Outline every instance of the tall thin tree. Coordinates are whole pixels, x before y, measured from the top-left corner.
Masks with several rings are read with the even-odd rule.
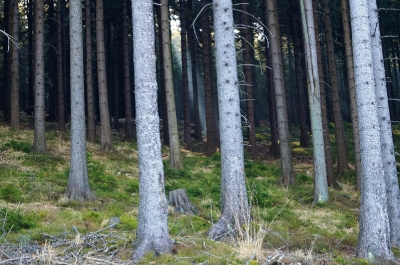
[[[91,0],[85,0],[85,35],[86,41],[85,45],[86,59],[86,67],[85,67],[87,99],[87,137],[88,141],[93,142],[95,141],[96,135],[95,115],[94,96],[93,80],[92,63],[92,33],[91,24],[92,26],[91,19]]]
[[[19,47],[15,44],[11,44],[10,51],[11,49],[11,114],[11,129],[15,130],[19,130],[20,126],[19,111],[19,84],[20,80],[19,73],[19,51],[18,53]],[[19,39],[19,15],[18,0],[12,0],[11,3],[10,13],[12,18],[11,24],[12,32],[12,36],[15,43],[18,43]]]
[[[341,110],[339,92],[339,87],[336,66],[334,43],[332,29],[331,15],[330,12],[329,0],[322,0],[326,42],[326,47],[328,55],[328,59],[329,79],[331,87],[332,101],[333,114],[334,118],[335,130],[335,135],[337,150],[337,173],[341,175],[347,172],[349,168],[348,163],[347,153],[346,146],[347,146],[344,131],[343,120]]]
[[[249,210],[246,187],[244,169],[244,161],[243,140],[241,124],[240,101],[238,84],[233,15],[232,0],[213,0],[215,38],[217,79],[220,121],[221,149],[221,198],[222,214],[218,222],[214,224],[207,234],[211,239],[216,240],[236,232],[249,222]]]
[[[111,132],[110,119],[108,99],[107,82],[105,50],[104,25],[104,5],[103,0],[96,0],[96,36],[97,58],[97,71],[98,79],[99,101],[100,112],[101,130],[101,148],[106,151],[112,150],[113,146],[111,138]]]
[[[210,33],[208,12],[202,12],[201,17],[201,25],[202,31],[201,35],[202,39],[202,60],[203,64],[204,86],[205,95],[206,115],[206,144],[205,151],[206,155],[210,156],[214,154],[216,150],[217,142],[216,144],[215,127],[213,111],[213,102],[211,78],[211,67],[210,52],[211,48],[209,44],[210,43],[209,38],[211,38]],[[207,0],[201,0],[201,4],[202,8],[207,4]]]
[[[123,13],[122,11],[123,21],[122,35],[123,41],[123,51],[124,57],[123,55],[124,75],[124,92],[125,114],[125,141],[129,141],[133,139],[132,111],[131,94],[132,96],[131,87],[130,75],[129,56],[129,50],[128,29],[127,0],[123,0]]]
[[[84,92],[83,46],[82,23],[82,11],[81,0],[69,0],[69,6],[70,34],[70,73],[71,95],[71,145],[70,168],[68,186],[65,194],[68,200],[83,202],[87,200],[91,200],[96,197],[91,190],[89,185],[87,164],[86,147],[85,107]]]
[[[320,85],[318,71],[318,67],[316,45],[314,26],[313,10],[312,5],[312,0],[300,0],[301,4],[303,30],[304,34],[305,47],[308,75],[308,86],[312,134],[313,145],[314,175],[314,203],[318,203],[325,202],[329,199],[325,160],[324,143],[322,122],[320,96]]]
[[[161,0],[161,26],[162,34],[163,56],[164,75],[166,95],[167,110],[168,120],[169,142],[170,150],[170,164],[172,168],[178,169],[182,167],[182,162],[181,153],[179,147],[179,139],[175,103],[175,99],[173,83],[172,66],[171,52],[170,29],[169,11],[168,0]]]
[[[353,53],[352,48],[350,26],[348,6],[348,0],[341,0],[342,17],[343,31],[345,51],[347,71],[348,86],[351,110],[352,125],[354,142],[355,163],[356,171],[356,186],[360,191],[361,185],[361,169],[360,146],[359,130],[358,121],[358,117],[356,97],[356,93],[354,72]]]
[[[139,165],[139,191],[140,201],[138,217],[138,228],[136,234],[136,248],[131,257],[136,261],[143,257],[146,252],[151,251],[158,253],[168,252],[172,250],[173,243],[169,237],[168,226],[168,213],[167,209],[168,205],[165,194],[164,185],[164,177],[163,164],[161,154],[161,147],[159,127],[159,119],[157,107],[157,92],[155,50],[155,40],[153,6],[153,0],[132,0],[133,41],[135,90],[137,136]]]
[[[182,71],[182,80],[183,100],[184,114],[183,112],[184,120],[184,141],[185,149],[190,150],[192,149],[191,132],[190,106],[189,92],[188,71],[188,61],[187,54],[188,56],[187,47],[187,34],[186,17],[187,7],[186,0],[180,0],[180,17],[181,29],[180,33],[181,37],[181,49]]]
[[[44,70],[44,0],[35,0],[34,5],[34,21],[35,25],[34,30],[34,85],[35,104],[34,119],[34,140],[32,148],[32,152],[43,153],[47,153],[46,141],[45,132],[45,99]]]
[[[63,74],[63,66],[62,55],[63,51],[62,42],[62,16],[63,0],[58,0],[57,3],[56,17],[57,39],[57,80],[58,98],[58,129],[61,133],[65,133],[66,129],[65,128],[65,112],[64,97]]]
[[[285,86],[283,74],[283,70],[281,46],[281,38],[277,13],[276,0],[266,0],[268,15],[268,27],[270,31],[270,45],[271,53],[275,95],[279,140],[281,159],[281,165],[282,183],[287,186],[294,182],[294,175],[291,149],[289,139],[289,128],[288,124]]]
[[[253,160],[257,160],[257,152],[256,139],[255,126],[254,103],[253,92],[252,71],[251,66],[252,62],[251,57],[251,48],[252,48],[250,35],[248,26],[251,25],[247,8],[247,3],[242,5],[243,8],[242,19],[244,27],[242,30],[242,41],[244,66],[246,99],[247,118],[249,123],[249,127],[247,132],[250,146],[250,150],[251,156]]]

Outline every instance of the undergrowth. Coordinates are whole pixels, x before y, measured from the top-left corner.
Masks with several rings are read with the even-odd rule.
[[[169,211],[169,226],[171,238],[175,239],[176,255],[167,254],[156,257],[151,254],[147,255],[141,263],[146,264],[153,261],[159,264],[187,264],[191,263],[226,264],[243,264],[256,254],[255,260],[251,264],[261,264],[278,249],[285,253],[310,262],[316,262],[319,257],[328,255],[331,260],[338,264],[351,264],[355,259],[347,252],[356,246],[358,230],[358,204],[359,196],[354,187],[354,174],[340,180],[342,190],[330,190],[330,202],[324,205],[317,205],[310,209],[313,198],[313,186],[311,156],[312,148],[299,148],[298,137],[295,133],[292,137],[293,154],[302,160],[295,160],[296,184],[288,188],[282,187],[280,181],[280,164],[278,160],[251,161],[246,154],[245,168],[248,197],[251,198],[252,219],[248,226],[243,228],[244,234],[240,235],[232,242],[214,242],[207,239],[205,234],[214,222],[218,220],[220,212],[220,153],[207,157],[199,153],[189,152],[183,153],[183,168],[178,170],[173,169],[169,166],[168,149],[163,149],[166,193],[176,189],[186,189],[189,198],[199,210],[198,215],[184,215]],[[18,242],[23,238],[45,244],[47,239],[45,235],[59,235],[74,229],[83,234],[99,230],[108,226],[111,218],[118,218],[121,222],[110,230],[114,233],[128,235],[119,257],[128,259],[133,248],[125,243],[134,241],[137,222],[139,199],[139,183],[137,165],[137,148],[134,143],[116,142],[114,151],[107,153],[101,152],[97,144],[88,143],[88,169],[91,187],[98,200],[82,203],[66,203],[60,200],[68,183],[69,163],[69,148],[68,135],[61,137],[54,132],[49,132],[48,142],[49,154],[39,155],[31,153],[30,148],[33,137],[32,131],[10,132],[7,127],[0,126],[0,134],[2,138],[0,145],[0,228],[3,235],[1,241]],[[268,130],[257,128],[257,139],[269,140]],[[400,141],[400,133],[395,128],[394,137]],[[5,212],[8,220],[2,223]],[[350,153],[354,151],[349,144]]]

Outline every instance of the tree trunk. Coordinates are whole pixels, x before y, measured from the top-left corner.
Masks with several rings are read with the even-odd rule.
[[[130,59],[129,53],[128,30],[127,0],[123,0],[123,27],[122,32],[123,32],[122,36],[123,40],[123,54],[124,76],[124,94],[125,116],[125,136],[124,140],[129,141],[133,140],[133,132],[131,98],[131,93],[132,95],[131,88],[130,76],[129,57]]]
[[[319,81],[317,56],[315,35],[312,2],[312,0],[301,0],[302,21],[303,27],[308,75],[308,87],[310,107],[310,112],[312,128],[313,151],[314,169],[314,203],[328,202],[329,198],[328,187],[326,172],[325,158],[324,145],[323,130],[321,112],[320,82]]]
[[[103,15],[103,0],[96,0],[96,36],[97,58],[98,85],[99,93],[100,120],[101,122],[101,148],[105,151],[110,151],[113,147],[111,139],[111,133],[110,120],[108,99],[107,84],[106,66],[105,57],[104,22]]]
[[[33,114],[34,106],[34,72],[33,74],[34,68],[33,64],[34,58],[33,56],[34,52],[33,48],[34,44],[34,40],[33,33],[34,29],[33,24],[34,23],[33,18],[33,8],[34,10],[33,4],[33,0],[28,0],[27,5],[28,5],[27,9],[28,9],[27,19],[28,27],[28,78],[28,91],[27,95],[28,101],[27,99],[28,105],[26,111],[28,115],[32,115]],[[4,60],[6,59],[5,57]]]
[[[351,25],[352,29],[354,57],[355,71],[356,91],[359,119],[360,145],[360,152],[362,164],[362,176],[359,221],[360,230],[358,239],[357,254],[359,257],[364,258],[371,262],[378,262],[383,263],[394,258],[390,248],[390,232],[387,208],[387,201],[381,148],[380,129],[375,88],[372,50],[371,46],[370,25],[368,14],[369,0],[351,0],[350,5]]]
[[[199,141],[202,141],[203,137],[202,136],[202,126],[200,118],[199,101],[199,88],[197,75],[198,67],[197,63],[198,53],[198,48],[194,32],[195,28],[190,27],[193,22],[193,17],[188,17],[187,20],[188,24],[187,25],[188,31],[187,29],[188,35],[189,47],[192,64],[191,70],[192,74],[193,92],[193,105],[194,121],[195,127],[194,138]],[[191,0],[188,1],[189,10],[195,13],[199,11]]]
[[[57,25],[57,77],[58,99],[58,129],[61,133],[65,133],[65,114],[64,97],[63,76],[63,72],[62,65],[63,67],[62,56],[62,21],[61,10],[63,7],[62,0],[58,0],[57,5],[56,17]]]
[[[3,92],[1,100],[2,100],[2,108],[5,122],[10,122],[11,118],[11,111],[10,113],[11,107],[11,92],[10,88],[11,84],[11,71],[10,67],[11,61],[11,56],[9,52],[8,46],[9,44],[9,40],[7,36],[2,34],[3,38],[3,86],[1,90]],[[11,26],[12,16],[11,8],[13,0],[4,0],[4,21],[5,29],[8,33],[12,30]]]
[[[226,236],[230,236],[242,229],[250,220],[244,172],[244,159],[243,140],[241,124],[240,102],[237,72],[236,51],[235,46],[233,12],[231,0],[214,0],[213,3],[215,38],[217,79],[220,121],[221,149],[221,206],[222,204],[221,216],[218,222],[214,224],[207,234],[212,240],[218,240]]]
[[[196,214],[198,211],[196,207],[191,203],[188,197],[185,189],[178,189],[169,192],[169,205],[174,207],[174,211],[178,213]]]
[[[171,52],[170,31],[169,11],[168,0],[161,0],[161,22],[163,54],[163,64],[165,81],[166,97],[167,108],[168,118],[168,123],[170,154],[170,164],[171,168],[178,169],[182,168],[182,161],[179,143],[179,139],[175,103],[175,99],[173,83],[172,66]]]
[[[69,0],[69,7],[70,33],[70,68],[71,96],[71,153],[69,179],[67,189],[65,195],[69,201],[77,201],[81,202],[96,199],[90,188],[88,178],[86,147],[85,109],[84,94],[84,81],[83,58],[82,13],[81,0]]]
[[[11,129],[15,130],[19,130],[20,126],[19,113],[19,79],[20,81],[19,72],[19,56],[18,49],[17,45],[10,43],[11,57],[11,101],[10,99],[11,105]],[[18,6],[18,0],[12,0],[11,3],[10,13],[12,17],[11,26],[12,30],[11,33],[14,41],[18,44],[19,38],[19,32],[18,25],[19,21]]]
[[[267,96],[268,103],[269,109],[270,127],[271,141],[271,145],[270,149],[268,153],[274,158],[278,158],[280,154],[279,149],[278,139],[277,122],[276,112],[275,95],[274,85],[273,74],[272,68],[267,68],[268,95]],[[266,65],[271,65],[272,61],[271,50],[269,46],[269,42],[265,42],[266,60]],[[268,24],[267,7],[265,7],[264,12],[264,22],[266,26]],[[264,30],[268,31],[269,29],[267,28]]]
[[[348,85],[349,87],[349,93],[351,109],[352,125],[353,130],[354,146],[355,157],[356,177],[356,186],[359,191],[361,187],[361,169],[360,146],[359,130],[358,121],[358,117],[356,97],[356,92],[354,75],[354,71],[353,56],[350,32],[350,26],[348,10],[348,4],[347,0],[341,0],[342,18],[344,40],[346,60]]]
[[[154,44],[155,40],[153,8],[153,1],[149,0],[134,0],[132,3],[132,10],[134,45],[133,49],[134,55],[135,87],[136,119],[139,165],[139,194],[140,198],[138,228],[136,234],[136,248],[131,257],[136,261],[143,257],[148,251],[152,251],[158,254],[171,251],[173,243],[170,238],[168,232],[168,221],[167,202],[164,189],[164,177],[159,128],[159,118],[157,108],[157,90],[155,56],[155,49]]]
[[[96,136],[95,116],[94,95],[93,81],[92,62],[92,43],[91,20],[91,9],[90,0],[85,0],[85,23],[86,51],[85,49],[86,55],[86,67],[85,71],[86,79],[87,106],[87,140],[94,143]]]
[[[46,141],[45,134],[45,102],[44,79],[44,4],[43,0],[35,0],[34,5],[34,17],[35,25],[34,36],[35,40],[34,45],[34,71],[35,83],[34,87],[35,91],[35,109],[34,113],[35,117],[34,132],[34,140],[32,148],[32,152],[43,153],[47,153]]]
[[[336,184],[334,170],[333,165],[333,161],[330,144],[330,136],[328,114],[327,107],[326,92],[325,87],[323,65],[322,60],[321,47],[319,38],[316,38],[316,46],[317,52],[318,68],[320,83],[321,110],[323,127],[323,131],[325,151],[325,162],[326,166],[327,176],[328,185],[333,186],[337,185]],[[319,28],[317,16],[314,16],[315,36],[319,36],[320,32],[319,33]],[[313,1],[314,10],[315,9],[316,1]]]
[[[206,139],[207,139],[205,152],[207,156],[212,156],[216,151],[216,141],[214,133],[215,129],[213,111],[213,104],[211,82],[211,71],[210,52],[211,48],[209,45],[209,41],[210,35],[209,30],[208,13],[206,12],[201,12],[202,46],[203,65],[204,81],[205,98],[206,112]],[[204,7],[207,1],[205,0],[201,0],[201,6]]]
[[[243,50],[244,69],[245,79],[245,83],[247,98],[246,104],[247,112],[247,117],[249,124],[248,134],[250,149],[252,160],[257,160],[257,153],[256,138],[255,127],[254,106],[253,89],[252,74],[251,63],[252,65],[251,55],[251,51],[252,45],[250,45],[251,41],[247,25],[250,25],[248,12],[247,9],[247,3],[242,5],[243,10],[242,17],[243,25],[246,25],[242,30],[242,41],[241,39]]]
[[[326,47],[328,55],[328,59],[329,77],[331,87],[333,112],[335,128],[335,135],[337,150],[337,174],[342,175],[349,171],[346,146],[347,146],[345,137],[344,132],[343,122],[340,103],[339,92],[336,67],[332,29],[331,17],[329,4],[329,0],[322,0],[322,5],[325,29],[326,43]]]
[[[184,117],[184,141],[185,149],[190,150],[192,149],[191,134],[190,108],[189,94],[188,73],[187,47],[186,21],[186,0],[180,0],[180,17],[181,29],[180,33],[181,37],[181,47],[182,69],[182,83],[183,95]]]
[[[374,63],[374,70],[375,90],[378,107],[378,114],[380,129],[380,137],[383,165],[385,177],[387,204],[389,219],[391,245],[399,247],[400,245],[400,197],[398,177],[396,163],[391,124],[386,85],[385,71],[383,61],[381,39],[378,16],[378,9],[375,1],[369,1],[369,12],[370,30],[372,45],[372,59]]]
[[[299,109],[300,131],[300,147],[309,147],[309,139],[307,126],[306,119],[306,105],[303,84],[303,73],[301,55],[302,51],[301,50],[300,43],[301,43],[298,25],[296,21],[292,20],[293,34],[292,36],[294,45],[294,57],[295,65],[296,85],[296,89],[298,100]]]
[[[281,39],[276,7],[276,0],[267,0],[268,20],[268,27],[270,30],[271,35],[270,42],[272,58],[272,63],[274,83],[277,117],[281,162],[282,182],[286,187],[294,182],[294,175],[291,149],[289,139],[289,130],[287,112],[285,86],[283,75],[282,57],[281,48]]]

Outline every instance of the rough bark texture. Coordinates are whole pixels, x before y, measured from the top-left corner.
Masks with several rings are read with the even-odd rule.
[[[313,152],[314,168],[314,203],[327,202],[329,198],[326,171],[324,145],[323,130],[321,112],[320,82],[319,81],[318,67],[316,45],[314,23],[312,3],[312,0],[300,0],[302,12],[302,20],[305,44],[305,49],[308,74],[308,90],[310,106],[310,113],[312,129]]]
[[[177,123],[175,101],[175,97],[173,83],[172,64],[171,53],[170,30],[170,25],[168,7],[168,0],[161,0],[161,27],[162,35],[163,57],[164,80],[166,95],[167,113],[169,137],[169,144],[170,164],[171,168],[178,169],[182,168],[182,160],[179,143],[178,127]]]
[[[110,151],[113,147],[111,139],[111,134],[110,119],[108,99],[107,84],[106,66],[105,59],[105,47],[103,10],[103,0],[96,0],[96,36],[97,58],[98,85],[99,95],[100,118],[101,124],[101,148],[106,151]]]
[[[387,207],[386,191],[382,158],[380,134],[380,127],[378,115],[374,76],[372,49],[371,44],[370,27],[368,13],[369,0],[350,0],[350,12],[352,32],[355,70],[356,92],[357,104],[359,117],[360,149],[362,171],[361,192],[359,219],[359,225],[360,229],[357,248],[357,255],[372,262],[382,262],[393,259],[393,255],[390,248],[390,232]]]
[[[206,112],[206,139],[207,139],[205,151],[206,155],[209,156],[213,155],[216,151],[216,137],[214,134],[215,128],[214,124],[213,107],[213,101],[211,85],[211,73],[210,50],[209,41],[210,35],[209,31],[208,12],[202,12],[201,17],[202,39],[202,55],[204,80],[204,84]],[[201,5],[203,8],[206,4],[206,0],[201,0]]]
[[[20,81],[19,74],[19,58],[18,47],[14,44],[10,44],[11,56],[11,129],[15,130],[19,130],[20,126],[19,113],[19,79]],[[19,20],[18,7],[18,0],[13,0],[11,3],[11,7],[10,11],[12,18],[11,24],[13,40],[18,44],[19,38],[19,33],[18,24]]]
[[[87,103],[87,138],[89,142],[94,142],[96,137],[95,118],[94,93],[92,71],[92,44],[91,35],[92,37],[91,28],[91,17],[90,4],[90,0],[85,0],[85,14],[86,52],[86,69],[85,73],[86,77]]]
[[[70,201],[76,201],[83,202],[88,200],[96,199],[90,188],[88,177],[86,150],[85,106],[84,97],[84,81],[83,58],[82,14],[81,0],[69,0],[69,7],[70,29],[70,72],[71,94],[71,149],[70,168],[68,185],[65,195]]]
[[[57,5],[56,15],[57,25],[57,86],[58,108],[58,129],[61,133],[65,133],[66,129],[65,128],[65,114],[64,97],[63,76],[63,72],[62,65],[63,67],[62,56],[62,21],[61,10],[62,6],[60,0],[58,0]]]
[[[133,33],[134,45],[135,92],[137,136],[138,148],[139,172],[140,183],[139,184],[139,191],[140,201],[138,217],[138,225],[136,241],[136,248],[132,255],[133,260],[136,262],[143,257],[146,252],[152,251],[158,254],[171,251],[173,244],[168,234],[167,209],[167,202],[164,187],[164,178],[163,165],[161,155],[161,148],[159,128],[159,119],[157,107],[157,94],[155,50],[154,44],[155,40],[153,13],[153,1],[149,0],[133,0],[132,5]]]
[[[268,27],[271,33],[270,40],[270,46],[272,58],[272,63],[274,83],[277,117],[279,140],[281,159],[281,164],[282,182],[286,187],[294,182],[294,175],[291,149],[289,139],[289,128],[288,124],[285,85],[283,75],[283,71],[281,47],[281,39],[276,7],[276,0],[267,1],[268,21]]]
[[[387,203],[390,227],[390,237],[392,245],[396,246],[400,246],[400,197],[399,186],[393,140],[386,84],[385,71],[383,62],[383,58],[378,16],[378,11],[376,1],[369,1],[370,35],[371,33],[372,49],[372,53],[374,65],[374,70],[375,90],[378,107],[378,114],[380,129],[380,137],[382,152],[382,157],[385,176]]]
[[[32,152],[43,153],[47,153],[46,141],[45,134],[45,114],[44,71],[44,4],[43,0],[35,0],[34,5],[34,19],[35,23],[34,38],[34,79],[35,101],[34,122],[35,120],[34,129],[34,140],[32,148]]]
[[[251,54],[251,50],[252,48],[250,44],[251,40],[249,30],[246,26],[242,30],[242,41],[241,39],[243,50],[244,69],[245,79],[245,85],[247,97],[246,105],[247,113],[247,118],[249,123],[248,136],[252,160],[257,160],[257,153],[256,138],[255,127],[254,104],[253,91],[252,74],[251,63],[252,65]],[[249,21],[249,17],[247,9],[247,3],[242,5],[243,10],[242,17],[243,25],[252,25]]]
[[[214,0],[213,3],[215,36],[217,79],[219,106],[221,145],[221,200],[222,214],[218,222],[214,224],[207,234],[211,239],[216,240],[223,238],[221,237],[232,235],[249,222],[249,208],[248,204],[244,171],[244,159],[243,140],[241,124],[240,101],[237,74],[237,66],[234,33],[234,26],[232,4],[231,0]]]
[[[187,193],[185,189],[178,189],[169,192],[169,205],[173,207],[175,212],[178,213],[197,214],[198,210],[197,209],[190,201],[187,195]]]
[[[183,92],[184,122],[184,146],[186,150],[192,150],[191,132],[190,109],[189,91],[188,72],[187,44],[186,15],[186,0],[180,0],[180,17],[181,29],[180,33],[181,37],[181,48],[182,70],[182,88]]]
[[[333,165],[333,160],[331,151],[330,140],[330,133],[328,123],[329,123],[328,116],[325,85],[324,79],[324,75],[322,59],[320,39],[316,37],[316,46],[317,52],[318,68],[320,83],[321,110],[323,127],[324,138],[325,154],[325,160],[327,175],[328,185],[333,186],[335,185],[335,177]],[[319,31],[318,21],[317,16],[314,16],[314,20],[315,36],[319,36],[320,32]],[[313,9],[316,10],[316,1],[314,0],[313,3]]]
[[[329,79],[330,83],[332,96],[332,103],[334,120],[335,128],[335,135],[337,150],[337,172],[340,176],[345,173],[349,170],[346,146],[346,141],[344,133],[343,121],[342,117],[339,94],[338,78],[337,75],[334,48],[331,17],[329,4],[329,0],[323,0],[323,13],[325,29],[326,43],[326,47],[328,56]]]
[[[127,3],[128,0],[123,0],[123,10],[122,14],[123,18],[123,26],[122,30],[123,32],[122,36],[123,40],[123,54],[124,76],[124,90],[125,124],[125,141],[131,141],[133,138],[132,116],[131,97],[132,91],[131,93],[130,70],[129,63],[129,54],[128,31],[128,26]]]
[[[351,109],[351,113],[353,133],[354,143],[355,160],[356,174],[356,185],[359,191],[361,187],[361,169],[360,146],[359,130],[358,121],[358,117],[356,97],[356,91],[354,73],[354,68],[352,46],[350,34],[350,26],[348,10],[348,4],[347,0],[341,0],[342,18],[344,40],[346,60],[348,83],[349,89],[349,93]]]

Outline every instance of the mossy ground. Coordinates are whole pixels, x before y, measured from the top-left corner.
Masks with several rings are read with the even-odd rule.
[[[178,214],[170,210],[169,219],[170,236],[175,240],[176,253],[157,256],[148,253],[141,263],[145,264],[154,261],[158,264],[198,264],[206,261],[210,264],[243,264],[255,253],[257,259],[250,264],[262,264],[268,256],[279,250],[300,261],[316,262],[321,256],[336,264],[359,264],[364,261],[355,258],[354,251],[357,244],[359,193],[355,188],[354,171],[340,179],[341,190],[330,189],[330,201],[323,205],[311,206],[313,200],[312,149],[299,147],[297,129],[292,127],[292,139],[296,184],[288,188],[280,186],[280,161],[267,157],[260,161],[252,161],[246,157],[245,166],[248,192],[252,209],[252,224],[243,230],[247,233],[233,242],[214,242],[207,239],[204,234],[219,217],[220,201],[220,157],[218,153],[211,157],[206,157],[200,153],[183,151],[183,169],[175,170],[169,167],[168,150],[163,148],[166,192],[181,188],[186,189],[189,197],[199,210],[199,214],[195,216]],[[69,137],[50,129],[47,134],[48,155],[39,155],[31,153],[30,149],[34,134],[28,128],[15,133],[5,126],[0,126],[0,227],[4,230],[0,236],[0,245],[5,242],[30,242],[46,244],[50,235],[55,236],[67,233],[71,238],[77,235],[70,231],[78,231],[83,235],[106,227],[110,218],[119,217],[122,222],[109,230],[121,238],[114,243],[121,249],[118,254],[119,258],[128,260],[133,250],[139,200],[138,186],[137,148],[134,143],[116,142],[114,151],[107,153],[100,151],[98,144],[87,143],[90,184],[97,197],[95,201],[83,203],[66,203],[61,199],[68,182],[69,160]],[[265,127],[257,128],[257,139],[268,145],[269,134]],[[352,160],[351,126],[346,126],[349,141],[350,165]],[[400,126],[393,129],[395,141],[400,142]],[[8,212],[7,224],[3,226],[2,220]],[[333,154],[335,155],[334,138],[332,134]],[[394,249],[395,255],[400,256],[399,251]]]

